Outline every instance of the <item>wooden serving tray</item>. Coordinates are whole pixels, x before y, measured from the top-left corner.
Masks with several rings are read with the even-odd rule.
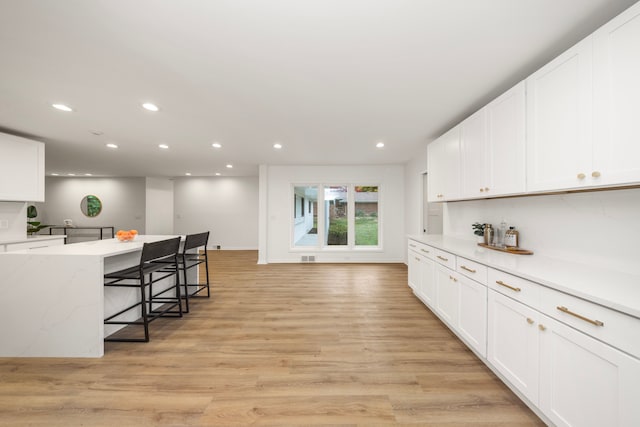
[[[483,247],[494,250],[513,254],[524,255],[532,255],[533,253],[532,251],[524,249],[519,248],[507,247],[504,248],[492,246],[482,243],[477,243],[477,245]]]

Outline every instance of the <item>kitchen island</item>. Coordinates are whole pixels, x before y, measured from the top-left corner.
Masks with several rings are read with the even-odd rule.
[[[101,357],[104,353],[104,338],[117,330],[118,326],[105,327],[102,319],[135,301],[139,294],[136,288],[118,289],[104,287],[103,274],[138,264],[143,243],[178,237],[171,235],[142,235],[130,242],[120,242],[116,239],[103,240],[10,252],[0,254],[0,357]]]

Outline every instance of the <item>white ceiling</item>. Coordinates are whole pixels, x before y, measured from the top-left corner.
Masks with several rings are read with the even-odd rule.
[[[256,175],[258,164],[366,164],[405,163],[424,145],[636,1],[630,0],[134,0],[0,0],[0,130],[46,141],[46,173],[90,173],[101,176],[180,176],[189,171],[194,175]],[[54,101],[70,105],[76,111],[66,114],[49,107]],[[139,107],[145,100],[159,104],[161,111],[153,114]],[[112,151],[104,145],[114,141],[120,148]],[[271,146],[280,141],[285,147],[277,152]],[[158,150],[159,142],[169,144],[170,150]],[[378,140],[387,144],[382,150],[373,147]],[[224,146],[220,149],[210,147],[215,140]]]

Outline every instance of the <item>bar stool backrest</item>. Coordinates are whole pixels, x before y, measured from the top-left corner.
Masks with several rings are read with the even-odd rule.
[[[209,231],[201,233],[187,235],[183,247],[183,252],[186,252],[187,250],[196,248],[204,246],[206,250],[206,246],[208,242],[209,235]]]
[[[154,260],[172,256],[176,256],[179,251],[180,242],[181,238],[179,237],[154,242],[144,243],[141,256],[141,264]]]

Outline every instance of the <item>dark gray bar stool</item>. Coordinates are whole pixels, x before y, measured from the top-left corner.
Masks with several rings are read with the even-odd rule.
[[[132,342],[149,342],[149,323],[159,317],[182,317],[182,307],[180,293],[180,282],[178,272],[178,260],[180,237],[149,243],[144,243],[139,265],[111,273],[105,274],[105,286],[112,287],[140,288],[140,298],[138,302],[106,318],[103,324],[120,325],[141,325],[144,329],[144,338],[105,338],[105,341]],[[132,321],[114,320],[119,316],[134,309],[140,305],[141,316],[139,320]],[[175,276],[173,285],[157,293],[153,292],[153,283]],[[165,296],[169,291],[174,291],[175,295]],[[154,304],[162,304],[159,308],[153,308]]]

